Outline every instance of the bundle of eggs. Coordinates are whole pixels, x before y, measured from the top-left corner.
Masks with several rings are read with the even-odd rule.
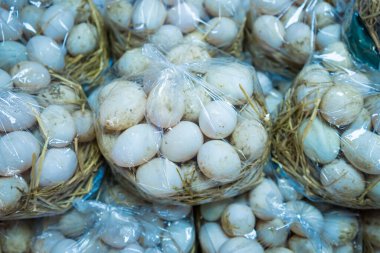
[[[233,1],[209,0],[138,0],[134,1],[122,0],[106,0],[106,5],[104,9],[104,16],[109,25],[111,39],[113,42],[111,50],[114,56],[118,59],[126,49],[138,47],[147,42],[153,43],[167,50],[184,41],[193,41],[206,42],[214,46],[236,55],[240,55],[242,50],[243,29],[245,20],[247,1],[231,0]]]
[[[297,1],[285,0],[276,0],[272,1],[260,0],[253,0],[251,3],[249,29],[250,30],[247,42],[247,47],[253,56],[253,62],[262,68],[288,76],[292,76],[296,75],[306,62],[314,48],[323,49],[332,43],[340,40],[341,26],[337,21],[335,13],[334,7],[325,1],[315,0],[301,0]]]
[[[202,250],[206,253],[236,253],[247,253],[251,252],[260,253],[274,253],[302,253],[306,252],[315,253],[337,253],[341,252],[350,253],[356,252],[358,245],[357,237],[359,230],[359,222],[356,214],[349,211],[337,209],[330,206],[321,205],[321,207],[315,206],[304,200],[295,190],[287,179],[278,179],[276,184],[271,178],[266,178],[248,193],[234,198],[201,205],[199,218],[200,222],[199,239]]]
[[[264,100],[258,86],[255,70],[251,67],[230,58],[219,58],[194,61],[189,65],[176,65],[172,64],[152,46],[148,44],[143,47],[143,55],[152,59],[150,66],[136,78],[116,78],[106,85],[98,92],[96,111],[96,129],[100,149],[108,161],[117,179],[124,185],[132,185],[148,199],[178,201],[190,204],[195,204],[238,194],[252,186],[261,175],[263,165],[269,154],[269,120],[265,111]],[[120,61],[117,69],[123,68]],[[165,62],[154,61],[158,58]],[[189,46],[198,50],[198,46]],[[188,50],[187,55],[193,56]]]
[[[319,197],[336,204],[351,207],[364,208],[379,207],[380,186],[379,182],[380,168],[380,137],[378,133],[378,118],[380,97],[373,80],[373,73],[356,68],[346,47],[342,42],[336,42],[331,44],[320,54],[315,55],[310,64],[303,69],[295,80],[295,85],[291,91],[291,96],[281,114],[283,121],[278,123],[274,146],[274,156],[282,165],[285,171],[301,183],[312,197]],[[289,123],[296,127],[289,131]]]
[[[92,113],[87,107],[85,97],[80,85],[54,74],[50,74],[48,70],[38,62],[28,61],[22,61],[12,67],[9,73],[0,69],[0,177],[0,187],[2,193],[0,197],[0,219],[8,219],[14,217],[20,217],[24,218],[59,212],[70,207],[72,195],[81,196],[87,193],[93,175],[100,163],[100,154],[95,141]]]
[[[80,82],[89,82],[89,78],[94,78],[99,75],[101,70],[107,65],[107,54],[101,17],[97,11],[92,1],[86,0],[76,0],[64,1],[60,0],[48,1],[33,1],[22,0],[18,1],[2,1],[0,4],[0,55],[2,56],[0,60],[0,68],[8,70],[14,65],[21,61],[29,60],[39,62],[47,67],[59,72],[63,72]]]

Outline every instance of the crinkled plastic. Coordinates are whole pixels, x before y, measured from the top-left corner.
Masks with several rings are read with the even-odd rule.
[[[329,45],[321,52],[316,52],[308,63],[296,78],[283,108],[274,127],[274,149],[273,156],[287,175],[301,185],[306,195],[312,199],[316,199],[351,208],[374,208],[379,207],[379,181],[380,169],[378,148],[380,141],[378,133],[379,94],[378,73],[356,63],[343,42],[339,41]]]
[[[21,61],[7,71],[0,69],[0,211],[0,219],[29,218],[49,215],[62,212],[70,208],[74,197],[80,197],[86,195],[93,187],[92,180],[101,163],[101,155],[95,140],[95,133],[92,113],[87,104],[85,95],[80,85],[68,79],[49,71],[41,63],[30,61]]]
[[[208,43],[225,51],[236,56],[241,56],[244,27],[246,19],[246,13],[248,9],[249,1],[245,0],[229,0],[225,1],[217,0],[137,0],[133,1],[123,0],[105,0],[105,16],[110,32],[110,39],[112,43],[111,49],[114,56],[117,60],[123,54],[125,50],[140,47],[145,43],[152,43],[166,51],[183,42]]]
[[[334,7],[327,2],[320,0],[303,0],[299,1],[283,0],[252,0],[249,16],[247,39],[247,49],[251,52],[254,65],[261,69],[274,72],[289,77],[294,77],[302,69],[303,65],[307,62],[310,55],[315,49],[322,50],[330,44],[339,40],[341,35],[341,28],[340,21]]]
[[[103,70],[108,66],[108,53],[105,27],[103,23],[102,17],[97,10],[93,2],[89,0],[71,0],[65,1],[59,0],[37,1],[2,1],[0,4],[0,68],[7,70],[15,64],[27,59],[41,63],[49,68],[73,79],[84,85],[92,86],[94,81],[98,79]]]
[[[135,76],[126,76],[115,79],[105,85],[98,93],[96,109],[96,130],[100,148],[110,165],[115,177],[124,187],[132,187],[144,197],[153,201],[180,202],[193,205],[233,196],[250,189],[259,180],[264,165],[269,156],[270,136],[270,118],[266,111],[261,90],[258,84],[255,69],[232,58],[206,58],[207,51],[197,45],[187,44],[181,45],[171,51],[165,55],[149,43],[137,52],[147,59],[148,67],[141,71],[136,71],[141,61],[123,70],[139,73]],[[188,62],[175,65],[171,62]],[[120,70],[120,62],[115,66]]]

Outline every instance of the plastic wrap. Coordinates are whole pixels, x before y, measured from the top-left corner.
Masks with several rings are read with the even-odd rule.
[[[112,43],[111,49],[116,60],[123,54],[125,50],[140,47],[145,43],[152,43],[164,50],[168,50],[177,45],[185,41],[192,41],[196,43],[208,43],[225,51],[236,56],[241,56],[244,27],[246,18],[246,12],[248,8],[249,0],[229,0],[227,1],[215,0],[137,0],[133,1],[123,0],[105,0],[106,7],[104,15],[110,30],[110,39]]]
[[[336,14],[333,6],[325,1],[317,0],[306,0],[302,1],[280,0],[269,1],[265,0],[252,0],[251,4],[249,21],[247,23],[248,28],[247,41],[247,49],[252,53],[254,65],[261,69],[275,72],[289,77],[293,77],[300,71],[314,49],[322,50],[327,46],[332,43],[339,40],[341,35],[341,27],[339,19]]]
[[[251,252],[260,253],[266,252],[279,253],[303,253],[308,252],[313,253],[352,252],[362,252],[361,235],[361,229],[359,221],[359,215],[351,211],[341,209],[331,206],[316,206],[302,199],[302,196],[298,194],[288,181],[281,179],[276,182],[269,178],[265,178],[262,182],[248,193],[229,199],[200,206],[197,221],[199,228],[199,239],[202,252],[207,253],[247,253]]]
[[[87,104],[85,95],[80,85],[70,80],[48,71],[44,66],[36,62],[28,61],[22,61],[10,68],[9,72],[0,69],[0,192],[0,219],[28,218],[59,213],[70,208],[74,197],[82,197],[92,190],[93,178],[101,163],[101,155],[95,140],[95,133],[92,113]]]
[[[363,226],[363,237],[364,251],[362,252],[369,253],[375,253],[379,252],[380,248],[380,244],[379,227],[380,224],[379,219],[379,212],[376,210],[373,210],[369,211],[365,211],[361,213],[362,220]]]
[[[37,1],[1,1],[0,6],[0,68],[7,70],[12,66],[19,62],[27,59],[38,62],[79,82],[84,85],[94,85],[93,82],[99,78],[101,73],[108,65],[108,53],[106,35],[103,19],[97,10],[92,0],[71,0],[67,1],[59,0]]]
[[[193,205],[232,196],[251,188],[261,176],[262,169],[269,155],[270,137],[270,120],[265,108],[262,94],[253,68],[232,58],[195,59],[191,62],[178,65],[171,63],[168,59],[176,60],[170,52],[165,56],[151,45],[147,43],[139,53],[151,61],[149,67],[135,77],[117,78],[103,87],[98,93],[96,111],[96,130],[100,149],[108,161],[116,179],[125,187],[132,187],[144,197],[153,201],[180,202]],[[184,51],[187,56],[175,54],[181,58],[194,55],[194,51]],[[193,45],[181,45],[193,49],[200,50],[203,48]],[[132,68],[140,64],[136,63]]]

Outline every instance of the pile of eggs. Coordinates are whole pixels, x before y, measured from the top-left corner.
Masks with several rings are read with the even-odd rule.
[[[280,0],[269,1],[263,0],[253,0],[251,4],[251,10],[252,20],[249,24],[254,40],[249,42],[249,50],[253,52],[261,50],[270,54],[276,51],[281,53],[288,61],[303,65],[308,58],[314,47],[313,34],[317,32],[315,42],[318,49],[323,49],[332,43],[340,40],[341,25],[337,23],[334,13],[334,7],[324,1],[302,1]]]
[[[73,88],[64,85],[50,75],[48,70],[38,62],[22,61],[12,67],[9,73],[0,69],[0,134],[0,187],[2,193],[0,197],[0,214],[14,208],[24,193],[29,191],[29,182],[39,182],[38,187],[50,187],[66,182],[75,174],[78,164],[78,158],[74,146],[75,139],[82,143],[94,140],[95,136],[91,111],[82,107],[83,99]]]
[[[104,86],[100,91],[97,98],[97,132],[101,150],[112,166],[125,175],[124,171],[135,171],[135,177],[127,174],[138,187],[152,196],[169,197],[183,192],[184,181],[190,182],[192,191],[198,192],[238,180],[243,176],[245,167],[260,159],[264,160],[268,143],[268,134],[259,117],[263,110],[253,99],[254,108],[249,103],[240,88],[240,84],[250,98],[254,94],[260,95],[254,87],[258,85],[254,69],[235,61],[212,61],[203,68],[203,78],[195,76],[191,81],[180,71],[164,68],[155,72],[153,76],[143,75],[144,83],[139,83],[125,79],[116,79]],[[247,171],[256,171],[259,167],[252,167]]]
[[[266,177],[259,185],[248,193],[234,198],[212,203],[201,205],[200,210],[201,227],[199,233],[199,240],[203,253],[231,253],[235,252],[244,253],[254,252],[259,253],[274,253],[291,253],[318,252],[327,253],[338,252],[353,253],[356,246],[355,240],[359,230],[359,221],[355,214],[347,211],[321,205],[321,207],[315,206],[303,200],[286,179],[279,179],[277,183]]]
[[[91,54],[98,47],[98,33],[96,27],[88,22],[85,15],[77,15],[78,11],[81,6],[87,3],[83,0],[62,1],[56,0],[51,4],[47,4],[36,1],[23,1],[2,1],[0,4],[0,25],[1,29],[0,42],[0,67],[7,70],[12,66],[19,62],[28,60],[38,62],[56,71],[61,71],[65,65],[65,57],[67,53],[72,56]]]
[[[240,30],[245,18],[245,1],[233,0],[234,1],[196,0],[188,0],[184,1],[174,0],[139,0],[132,4],[131,1],[125,0],[116,1],[112,0],[106,2],[104,13],[105,18],[115,31],[121,33],[130,31],[134,34],[141,37],[146,37],[151,42],[161,47],[162,49],[167,50],[184,41],[205,41],[213,46],[220,48],[226,48],[232,45],[237,39]]]

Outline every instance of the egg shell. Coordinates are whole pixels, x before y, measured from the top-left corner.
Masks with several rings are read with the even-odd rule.
[[[77,242],[75,240],[69,239],[63,239],[55,245],[52,249],[50,253],[63,253],[61,252],[70,253],[78,253],[79,251],[78,246],[79,246]]]
[[[334,70],[339,70],[347,68],[351,68],[353,64],[351,56],[346,46],[343,42],[339,41],[340,42],[335,42],[330,44],[326,47],[324,49],[321,56],[323,65],[328,67],[329,69]]]
[[[277,118],[280,108],[281,110],[281,105],[283,102],[283,96],[280,92],[275,89],[273,89],[265,98],[265,103],[267,107],[267,109],[272,118],[275,119]]]
[[[258,218],[262,220],[273,220],[276,216],[275,210],[278,206],[282,205],[283,199],[280,191],[275,183],[270,179],[265,178],[261,183],[257,185],[254,189],[250,191],[249,196],[249,202],[254,214]]]
[[[348,126],[347,130],[353,130],[362,129],[371,130],[372,126],[371,119],[371,117],[368,111],[364,108],[363,108],[354,122],[353,122]]]
[[[48,71],[44,66],[39,63],[30,61],[24,61],[18,63],[11,69],[11,73],[13,81],[15,87],[27,92],[31,92],[32,93],[47,87],[50,83],[51,77]]]
[[[29,223],[25,221],[20,222],[12,222],[9,227],[5,227],[1,232],[2,234],[0,238],[1,245],[1,249],[5,252],[11,252],[9,253],[18,252],[28,252],[31,243],[33,238],[33,232],[31,227]]]
[[[182,189],[183,185],[181,178],[179,174],[179,169],[177,165],[164,158],[156,158],[139,167],[136,173],[136,181],[139,186],[140,187],[153,196],[160,197],[166,196],[170,196],[175,194]]]
[[[40,25],[42,30],[45,35],[57,41],[63,40],[68,34],[71,29],[74,25],[75,16],[73,12],[69,6],[62,5],[58,4],[54,4],[45,11],[42,16],[40,21]]]
[[[264,45],[266,45],[274,49],[279,49],[282,45],[284,43],[285,29],[283,25],[279,19],[273,16],[267,15],[263,15],[256,19],[253,24],[253,35]]]
[[[0,180],[0,188],[2,195],[1,193],[0,200],[0,209],[2,212],[6,212],[8,210],[16,207],[23,194],[28,192],[28,186],[25,180],[21,177],[17,176],[12,176],[14,177],[1,177]]]
[[[31,251],[34,253],[50,253],[54,246],[65,238],[60,232],[53,230],[47,230],[49,231],[45,231],[40,235],[35,238],[31,247]]]
[[[218,252],[223,253],[248,253],[252,252],[259,253],[264,253],[264,249],[257,241],[245,238],[246,237],[236,237],[230,239],[221,245],[221,246]]]
[[[345,156],[355,168],[363,172],[376,175],[380,174],[380,136],[374,133],[364,129],[359,129],[357,130],[351,130],[347,131],[343,134],[341,138],[341,142],[342,150]]]
[[[10,176],[20,174],[29,169],[32,165],[33,155],[36,159],[40,154],[41,149],[39,141],[29,132],[23,131],[16,131],[5,135],[0,138],[0,176]]]
[[[359,223],[357,218],[354,213],[347,211],[335,211],[324,214],[323,236],[327,242],[334,246],[340,246],[350,242],[354,240],[357,235],[359,231]]]
[[[159,48],[166,52],[173,48],[179,44],[183,41],[183,36],[181,31],[177,26],[173,25],[162,25],[157,31],[157,32],[152,35],[149,39],[149,40]]]
[[[171,80],[165,77],[164,81],[152,89],[148,96],[146,110],[146,115],[149,121],[155,125],[161,128],[167,128],[172,127],[178,124],[182,118],[185,109],[184,96],[182,91],[180,87],[173,85],[176,80]]]
[[[274,248],[270,248],[265,250],[265,253],[294,253],[294,252],[286,248],[282,247],[278,247]]]
[[[186,2],[178,2],[175,6],[170,9],[169,10],[167,14],[167,22],[177,27],[181,30],[182,33],[188,33],[196,29],[197,25],[200,20],[200,14],[199,9],[194,6],[190,3]]]
[[[208,52],[205,48],[195,44],[191,44],[187,43],[185,44],[181,44],[171,49],[167,54],[167,59],[171,62],[178,65],[182,64],[189,63],[196,61],[204,61],[212,57],[210,55]]]
[[[20,43],[13,41],[4,41],[0,43],[0,55],[3,55],[0,59],[0,68],[6,71],[10,70],[11,66],[12,67],[19,62],[27,60],[27,50],[25,46]]]
[[[351,242],[346,244],[345,244],[341,246],[335,247],[334,249],[334,253],[354,253],[354,248],[352,243]]]
[[[163,235],[162,248],[164,253],[175,253],[180,252],[189,253],[194,245],[195,241],[195,228],[193,224],[188,221],[184,220],[179,220],[181,221],[176,221],[171,223],[166,229],[167,233]]]
[[[349,72],[340,72],[336,73],[333,77],[333,80],[336,85],[341,85],[346,86],[348,85],[360,92],[363,97],[366,97],[374,91],[373,84],[373,83],[368,77],[365,73],[348,71]]]
[[[121,31],[127,31],[130,27],[131,20],[133,9],[132,4],[128,1],[110,1],[112,2],[107,2],[107,7],[106,5],[105,13],[106,21],[110,21],[111,25]]]
[[[293,24],[297,22],[300,22],[305,19],[304,18],[305,13],[302,8],[300,8],[293,5],[289,7],[281,17],[280,19],[283,24],[285,28],[287,28]]]
[[[273,85],[271,80],[268,76],[268,75],[263,72],[259,71],[256,72],[259,83],[264,95],[267,96],[272,89],[273,89]]]
[[[340,150],[340,137],[337,131],[326,124],[317,117],[311,122],[308,118],[304,119],[300,127],[297,132],[298,138],[303,146],[303,150],[306,156],[313,161],[319,163],[326,164],[332,162],[337,156]],[[311,124],[309,128],[308,126],[309,124]],[[308,127],[308,131],[306,133],[307,128]]]
[[[215,17],[229,17],[237,15],[241,7],[242,9],[241,2],[238,0],[227,1],[219,0],[205,0],[204,2],[204,6],[208,13]]]
[[[102,103],[100,104],[99,111],[99,122],[105,129],[114,131],[119,130],[123,130],[135,125],[139,123],[144,117],[147,99],[145,94],[141,87],[136,83],[128,81],[118,80],[116,85],[109,92]]]
[[[143,252],[146,253],[163,253],[160,249],[156,248],[145,248],[147,249]]]
[[[254,82],[253,77],[255,70],[248,67],[240,63],[232,62],[221,65],[214,65],[209,67],[206,74],[205,79],[210,88],[219,95],[227,100],[234,105],[241,105],[247,102],[246,98],[240,87],[240,85],[250,98],[254,92],[253,87]]]
[[[342,86],[334,85],[325,93],[322,99],[320,107],[321,113],[324,119],[328,122],[336,126],[342,126],[347,125],[351,123],[357,118],[363,107],[364,101],[361,95],[358,90],[349,86],[343,85]]]
[[[283,11],[291,5],[292,1],[288,0],[276,0],[272,1],[262,0],[253,0],[252,3],[253,8],[257,8],[260,13],[274,15],[278,14]]]
[[[153,209],[158,216],[163,219],[167,221],[176,221],[182,219],[183,219],[189,215],[191,211],[191,206],[185,205],[173,205],[165,204],[153,203]]]
[[[127,246],[120,250],[115,249],[111,249],[107,251],[103,251],[105,252],[112,253],[131,253],[129,252],[138,253],[144,253],[145,251],[143,247],[142,247],[137,243],[129,243]]]
[[[5,7],[10,9],[12,8],[18,10],[22,8],[27,4],[27,0],[2,0],[1,4]]]
[[[36,116],[39,112],[39,106],[37,101],[30,95],[22,93],[17,93],[6,91],[2,91],[0,94],[0,120],[1,124],[0,131],[3,132],[9,132],[19,130],[25,130],[31,127],[35,124],[36,120]]]
[[[133,48],[135,49],[128,50],[123,54],[117,63],[117,69],[119,76],[131,76],[140,74],[147,69],[150,63],[150,59],[142,53],[142,49],[140,48]]]
[[[8,11],[0,7],[0,24],[1,30],[0,43],[1,41],[14,40],[18,40],[21,38],[22,34],[22,30],[23,26],[17,15],[15,11],[8,12]]]
[[[0,89],[7,90],[11,89],[13,86],[13,82],[11,76],[5,71],[1,69],[0,70]]]
[[[316,24],[318,28],[319,29],[320,29],[334,23],[335,22],[334,11],[334,7],[330,4],[325,1],[321,1],[316,4],[314,8],[314,11],[316,19]]]
[[[372,245],[376,247],[380,247],[380,235],[379,231],[380,223],[378,212],[374,211],[369,211],[371,212],[367,212],[362,216],[363,218],[363,234]]]
[[[218,17],[211,19],[207,24],[206,41],[210,43],[212,45],[216,47],[222,47],[220,48],[231,46],[236,39],[239,31],[239,29],[235,21],[229,18],[223,17]]]
[[[205,106],[211,102],[211,98],[209,94],[205,88],[201,86],[189,85],[187,85],[184,89],[185,107],[185,111],[182,120],[195,122],[196,123],[198,122],[199,116],[204,106]]]
[[[153,32],[157,30],[161,26],[162,26],[165,21],[167,14],[166,10],[162,2],[158,0],[141,0],[134,6],[134,10],[132,16],[132,21],[134,29],[139,32]]]
[[[74,26],[70,31],[67,40],[67,49],[69,53],[73,56],[81,55],[86,55],[94,51],[98,44],[98,34],[95,26],[91,24],[85,23],[81,23]]]
[[[39,158],[36,163],[36,169],[35,173],[38,173],[39,166],[41,166],[41,170],[39,180],[39,186],[44,187],[56,185],[67,181],[75,174],[78,162],[77,157],[75,152],[69,148],[51,148],[53,149],[48,149],[42,161],[42,157]]]
[[[33,5],[28,5],[23,8],[22,9],[20,15],[21,22],[22,22],[24,26],[23,31],[24,35],[28,37],[31,37],[35,35],[40,32],[40,21],[42,14],[43,16],[44,9]]]
[[[197,158],[198,163],[199,167],[203,174],[209,178],[219,182],[230,182],[235,180],[239,177],[242,170],[241,162],[237,153],[231,145],[225,142],[218,140],[214,140],[204,143],[199,150]]]
[[[209,222],[202,225],[200,229],[198,237],[200,241],[201,249],[202,247],[202,252],[207,253],[214,253],[219,252],[220,247],[221,249],[222,244],[229,240],[229,238],[224,233],[222,229],[219,224],[213,222]]]
[[[142,228],[142,232],[139,240],[142,246],[146,248],[153,247],[157,247],[161,242],[162,237],[163,239],[163,233],[165,230],[164,226],[165,226],[164,222],[160,219],[156,213],[153,213],[149,210],[148,212],[143,214],[143,220],[141,223]]]
[[[81,253],[95,253],[93,252],[105,253],[105,252],[109,253],[114,252],[108,248],[103,242],[98,239],[89,244],[91,245],[87,245],[87,247],[81,247]],[[126,251],[118,251],[118,253],[121,253]],[[138,250],[137,252],[133,252],[135,253],[139,253]],[[133,248],[133,245],[132,246]]]
[[[295,253],[303,253],[307,252],[310,253],[314,253],[318,252],[319,253],[333,253],[332,247],[328,244],[324,244],[322,247],[317,249],[317,245],[313,244],[312,240],[294,235],[288,240],[288,246],[290,250]]]
[[[301,63],[305,63],[309,56],[312,50],[311,39],[311,31],[310,27],[306,24],[301,22],[298,22],[291,25],[286,29],[285,38],[286,43],[285,47],[288,53],[292,58],[292,60]]]
[[[331,24],[333,25],[329,25],[319,30],[317,34],[316,41],[317,44],[320,49],[322,49],[326,47],[330,44],[340,41],[341,37],[340,35],[341,31],[341,25],[339,24]]]
[[[92,111],[85,109],[83,110],[79,110],[72,113],[72,116],[75,123],[76,128],[76,132],[78,139],[79,142],[87,142],[91,141],[95,139],[95,132],[94,123],[92,115]]]
[[[221,184],[208,178],[200,171],[196,161],[190,161],[185,163],[181,164],[181,174],[184,181],[189,183],[191,188],[193,192],[200,193],[204,191],[220,185]]]
[[[248,205],[240,204],[233,203],[225,208],[221,217],[221,221],[222,227],[225,233],[230,236],[243,236],[247,234],[254,232],[255,225],[256,221],[255,217],[250,207],[246,206]]]
[[[50,37],[37,35],[29,40],[26,47],[29,60],[38,62],[56,71],[59,71],[63,69],[65,65],[65,61],[64,59],[65,55],[60,46],[52,39]]]
[[[277,185],[281,193],[286,201],[297,200],[301,199],[302,197],[303,196],[299,193],[297,191],[291,183],[290,180],[289,180],[282,178],[278,178],[277,181]]]
[[[38,103],[43,107],[47,107],[50,105],[59,105],[64,108],[68,111],[72,113],[77,110],[80,109],[78,103],[81,100],[77,92],[72,88],[57,82],[54,82],[49,85],[47,89],[41,90],[36,96]]]
[[[201,205],[200,207],[200,211],[203,219],[204,219],[207,221],[218,221],[221,217],[225,209],[229,204],[232,201],[229,199],[225,199],[223,200],[222,200],[205,204]]]
[[[76,128],[74,120],[70,113],[66,109],[61,106],[57,105],[50,105],[43,110],[41,114],[41,130],[45,132],[46,136],[45,136],[48,140],[50,145],[54,147],[64,147],[72,143],[76,134]]]
[[[367,196],[374,201],[380,201],[380,184],[378,178],[374,177],[369,177],[368,179],[368,183],[369,185],[374,184],[373,188],[368,192]]]
[[[263,245],[271,248],[273,247],[277,247],[285,245],[286,242],[289,234],[289,228],[278,218],[268,221],[264,221],[260,220],[258,221],[256,226],[257,236],[257,240]]]
[[[88,217],[74,209],[70,211],[61,216],[57,225],[58,226],[58,230],[64,235],[68,237],[73,238],[81,236],[90,226]]]

